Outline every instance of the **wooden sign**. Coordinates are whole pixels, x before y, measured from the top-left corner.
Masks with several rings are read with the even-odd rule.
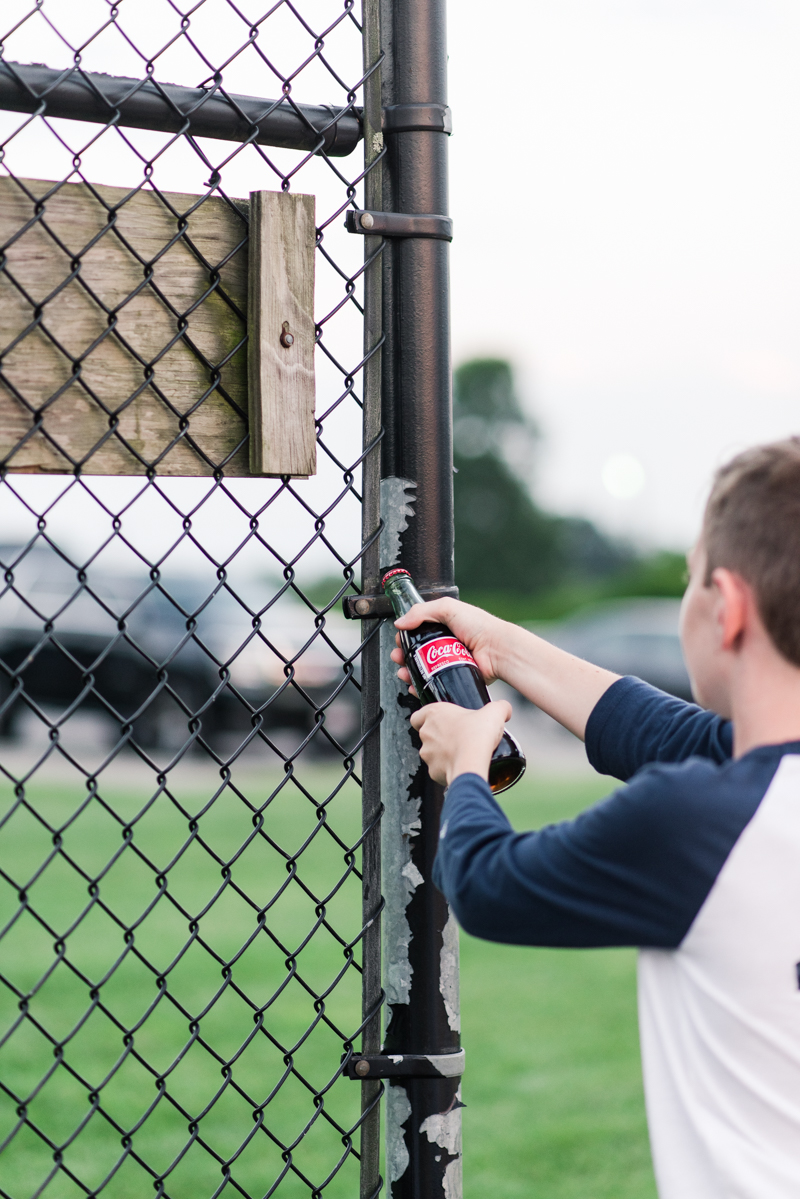
[[[307,475],[314,472],[313,273],[314,197],[255,192],[253,203],[177,194],[2,178],[0,182],[0,240],[5,256],[0,281],[0,462],[12,471],[64,473],[79,465],[86,474],[145,474],[203,476],[222,468],[226,475]],[[248,240],[249,208],[260,214],[255,237]],[[252,295],[248,370],[248,291]]]

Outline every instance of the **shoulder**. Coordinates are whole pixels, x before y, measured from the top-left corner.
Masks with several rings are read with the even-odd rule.
[[[729,846],[752,816],[771,781],[780,759],[773,749],[738,760],[719,763],[700,757],[690,757],[681,762],[651,763],[642,767],[625,787],[618,789],[607,799],[577,818],[576,824],[614,837],[617,844],[630,844],[645,853],[649,844],[661,853],[671,850],[690,856],[703,844],[723,842]]]
[[[611,879],[624,879],[631,896],[636,896],[643,928],[638,944],[676,948],[688,931],[736,843],[756,813],[778,767],[781,754],[774,746],[741,759],[720,764],[697,757],[679,763],[653,764],[642,768],[628,785],[576,819],[568,835],[576,849],[604,863]]]

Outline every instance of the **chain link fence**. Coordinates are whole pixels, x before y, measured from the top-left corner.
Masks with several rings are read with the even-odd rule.
[[[352,0],[281,0],[265,9],[248,0],[120,0],[5,0],[0,72],[0,401],[2,405],[0,656],[0,1128],[2,1195],[14,1199],[96,1196],[351,1196],[358,1191],[360,1088],[341,1074],[362,1025],[362,847],[360,626],[341,617],[341,597],[358,588],[362,533],[363,241],[344,232],[345,210],[363,202],[359,112],[363,94],[362,33]],[[258,188],[316,195],[317,475],[306,480],[247,478],[246,303],[247,195]],[[227,232],[220,238],[205,216],[212,205]]]

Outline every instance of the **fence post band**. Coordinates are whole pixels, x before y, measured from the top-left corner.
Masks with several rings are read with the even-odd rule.
[[[463,1075],[465,1066],[465,1053],[463,1049],[457,1052],[435,1055],[416,1054],[374,1055],[357,1054],[351,1057],[344,1071],[351,1080],[362,1080],[367,1077],[374,1078],[409,1078],[422,1079],[459,1078]]]
[[[452,134],[452,114],[448,105],[437,103],[407,103],[387,106],[383,111],[382,129],[384,133],[391,134],[418,131],[427,131]]]
[[[344,616],[348,619],[364,619],[375,618],[384,619],[392,616],[392,610],[391,603],[384,594],[365,595],[367,594],[345,596],[342,602]],[[440,588],[423,588],[420,593],[426,602],[446,598],[452,598],[457,599],[459,594],[457,586]]]
[[[389,238],[420,238],[452,241],[453,235],[452,217],[434,214],[412,214],[392,212],[349,209],[346,214],[345,225],[349,233],[368,235],[377,235]]]

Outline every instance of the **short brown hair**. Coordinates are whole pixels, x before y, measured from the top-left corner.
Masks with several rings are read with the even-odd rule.
[[[706,507],[703,525],[703,537],[707,555],[706,586],[710,583],[713,570],[722,567],[735,571],[752,586],[764,625],[778,651],[793,664],[800,665],[800,436],[749,449],[739,454],[717,472]]]

